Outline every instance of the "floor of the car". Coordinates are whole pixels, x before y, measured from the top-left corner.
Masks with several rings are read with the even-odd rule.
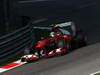
[[[54,46],[46,46],[46,50],[48,54],[49,52],[58,48],[55,44]]]

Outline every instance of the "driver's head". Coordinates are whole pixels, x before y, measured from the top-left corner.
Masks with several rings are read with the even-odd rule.
[[[55,33],[59,33],[60,31],[58,27],[53,27],[51,30],[50,36],[53,37],[57,34]]]
[[[54,37],[55,35],[54,31],[53,33],[52,31],[50,34],[51,37]]]

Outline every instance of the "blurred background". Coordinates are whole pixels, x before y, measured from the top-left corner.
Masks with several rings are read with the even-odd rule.
[[[42,19],[46,18],[47,19],[48,17],[48,21],[43,22],[45,23],[40,23],[43,27],[43,25],[48,25],[50,23],[54,23],[62,21],[63,22],[69,20],[67,21],[72,20],[76,21],[77,24],[80,24],[85,25],[90,23],[93,24],[97,22],[98,19],[99,21],[100,4],[99,6],[100,1],[98,0],[93,1],[95,0],[1,0],[0,3],[0,24],[1,28],[0,31],[0,35],[3,34],[14,31],[15,30],[26,25],[30,20],[32,18],[34,21],[38,19]],[[38,23],[37,23],[38,26],[40,24]],[[94,23],[91,23],[92,22]]]

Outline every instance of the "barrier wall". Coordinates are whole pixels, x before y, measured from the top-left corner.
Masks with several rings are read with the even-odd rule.
[[[4,36],[0,37],[0,62],[3,62],[11,58],[12,58],[20,53],[24,51],[26,45],[32,42],[31,35],[31,29],[29,25],[26,26],[15,31],[11,33]]]

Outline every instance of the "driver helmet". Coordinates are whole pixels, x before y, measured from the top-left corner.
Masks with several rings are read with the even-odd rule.
[[[55,35],[55,32],[51,32],[50,35],[52,37],[56,36]]]

